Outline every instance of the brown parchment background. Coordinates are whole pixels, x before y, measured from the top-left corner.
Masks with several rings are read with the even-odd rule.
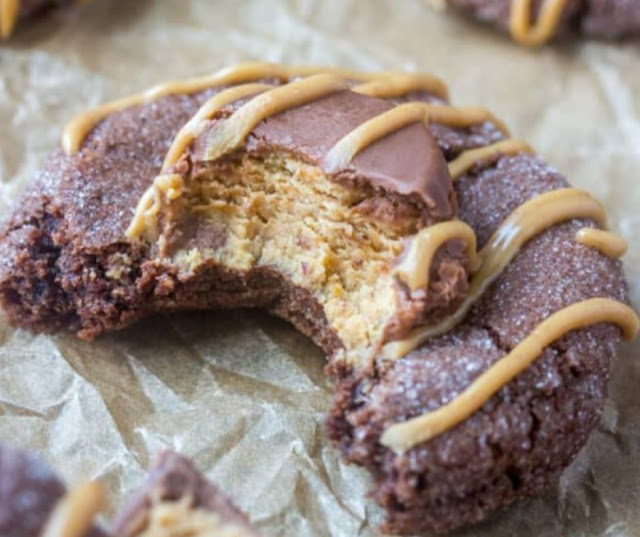
[[[4,213],[58,142],[61,129],[68,117],[88,106],[147,87],[166,78],[202,74],[241,59],[327,64],[367,69],[429,70],[449,80],[456,103],[486,105],[508,122],[516,136],[527,139],[578,186],[600,197],[609,211],[611,227],[631,240],[625,263],[636,305],[640,299],[640,45],[576,44],[536,51],[521,49],[491,31],[453,16],[434,13],[418,0],[288,0],[266,1],[165,0],[95,0],[92,4],[60,12],[21,28],[9,43],[0,45],[0,212]],[[218,483],[268,536],[375,535],[381,511],[365,497],[369,476],[362,470],[344,465],[325,437],[323,419],[329,407],[331,387],[323,375],[324,355],[284,323],[259,312],[222,312],[157,318],[89,344],[67,335],[41,336],[0,325],[0,439],[39,451],[66,479],[101,478],[113,493],[111,510],[140,482],[155,451],[170,447],[190,456]],[[640,536],[640,342],[624,347],[612,377],[610,396],[601,426],[556,489],[543,498],[513,508],[460,536]]]

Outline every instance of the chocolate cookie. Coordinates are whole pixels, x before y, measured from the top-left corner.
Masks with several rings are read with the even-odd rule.
[[[104,533],[92,525],[93,516],[101,506],[102,492],[93,484],[82,485],[68,494],[64,485],[44,464],[33,455],[12,449],[0,443],[0,534],[4,537],[41,537],[70,534],[89,537],[105,537]],[[72,527],[74,533],[68,533]]]
[[[638,327],[617,257],[625,252],[624,240],[604,230],[607,220],[600,204],[585,192],[570,188],[564,178],[537,158],[525,143],[510,138],[504,125],[484,109],[449,106],[444,85],[431,76],[394,73],[373,74],[244,63],[209,77],[167,84],[82,114],[65,129],[62,151],[55,152],[0,234],[0,299],[12,322],[36,330],[72,329],[89,338],[152,313],[210,307],[264,306],[311,336],[329,355],[329,368],[336,381],[336,398],[328,429],[348,460],[368,467],[375,481],[374,497],[387,511],[390,532],[442,531],[480,520],[493,510],[542,490],[555,480],[585,442],[602,409],[610,362],[621,336],[634,337]]]
[[[176,535],[234,537],[261,537],[244,515],[215,487],[200,474],[189,460],[173,452],[162,452],[151,469],[147,482],[121,509],[107,530],[100,529],[92,523],[105,505],[103,488],[96,482],[82,484],[67,490],[60,480],[36,457],[0,444],[0,534],[4,537],[57,537],[61,536],[96,537],[155,537]]]
[[[151,469],[147,482],[127,503],[117,516],[109,533],[119,537],[153,537],[174,535],[236,537],[261,537],[250,524],[245,515],[234,506],[231,501],[201,475],[189,460],[173,452],[163,452]]]
[[[514,40],[524,45],[535,46],[543,44],[557,36],[577,32],[589,37],[601,39],[614,39],[631,38],[640,36],[640,0],[447,0],[445,5],[450,5],[482,21],[491,23],[510,33]]]

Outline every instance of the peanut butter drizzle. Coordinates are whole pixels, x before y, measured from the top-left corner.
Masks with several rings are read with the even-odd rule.
[[[17,21],[20,8],[21,0],[0,0],[0,38],[7,39],[12,33]]]
[[[183,193],[183,180],[181,175],[177,174],[159,174],[154,180],[153,184],[144,193],[137,204],[133,219],[125,232],[125,236],[132,239],[141,238],[153,243],[158,237],[157,218],[163,205],[163,197],[169,202],[178,198]]]
[[[504,155],[515,155],[521,153],[526,153],[533,154],[533,149],[526,143],[522,141],[514,139],[508,139],[490,145],[462,152],[457,158],[450,162],[448,166],[452,180],[455,181],[465,174],[478,163],[484,161]]]
[[[612,258],[620,258],[627,252],[628,244],[624,238],[614,233],[596,228],[582,228],[576,233],[575,240],[580,243],[597,249],[603,254]]]
[[[429,283],[429,271],[433,258],[440,247],[450,240],[459,239],[464,241],[471,271],[475,271],[478,263],[476,248],[476,236],[472,228],[460,220],[455,220],[439,223],[422,229],[412,238],[403,258],[393,269],[394,275],[407,284],[411,291],[427,287]]]
[[[484,109],[475,107],[459,108],[447,105],[439,105],[421,102],[409,102],[397,106],[365,122],[343,137],[326,155],[323,166],[329,173],[335,173],[345,168],[358,153],[376,141],[413,123],[421,122],[426,125],[431,121],[455,127],[463,128],[487,121],[494,123],[507,136],[509,131],[504,124],[490,112]]]
[[[71,490],[57,505],[43,532],[41,537],[84,537],[91,527],[96,515],[103,509],[105,501],[104,489],[98,483],[90,482],[78,486]]]
[[[640,322],[634,311],[628,306],[615,300],[603,298],[594,298],[573,304],[556,312],[542,322],[522,341],[511,351],[473,381],[465,390],[449,403],[436,410],[391,426],[385,430],[380,440],[382,444],[398,452],[403,452],[419,443],[433,438],[455,426],[468,418],[488,401],[492,395],[532,364],[542,353],[546,347],[570,331],[601,323],[612,323],[619,326],[625,339],[633,339],[637,334]]]
[[[566,4],[566,0],[544,0],[539,13],[538,19],[535,24],[531,27],[531,16],[532,0],[512,0],[509,23],[509,28],[512,38],[521,44],[531,46],[538,46],[543,44],[549,40],[553,35],[559,23],[563,11]]]
[[[414,92],[424,91],[447,100],[448,98],[448,89],[446,85],[436,77],[428,74],[422,74],[390,73],[387,77],[365,83],[354,87],[352,91],[365,95],[380,98],[387,98],[402,97]]]
[[[342,78],[336,75],[323,73],[304,78],[272,89],[255,97],[233,113],[231,117],[225,121],[216,123],[208,136],[207,147],[204,157],[208,160],[214,160],[232,151],[240,146],[259,123],[268,118],[290,109],[303,105],[328,95],[348,88],[348,83]]]
[[[62,137],[62,147],[68,155],[76,154],[88,133],[101,121],[111,114],[124,109],[150,103],[168,95],[187,95],[197,93],[210,88],[247,83],[271,78],[287,81],[293,78],[310,76],[318,74],[331,74],[349,81],[369,82],[387,79],[398,75],[392,72],[369,73],[343,69],[306,66],[287,66],[269,63],[245,62],[221,70],[211,75],[183,80],[171,81],[154,87],[146,91],[116,100],[87,111],[73,118],[64,129]],[[405,76],[413,81],[406,80],[405,84],[441,97],[446,98],[446,87],[443,82],[429,75],[415,74]],[[370,91],[382,91],[374,89]]]
[[[448,332],[462,320],[488,287],[502,272],[526,242],[538,234],[556,224],[576,218],[590,218],[606,228],[606,216],[602,205],[587,193],[573,188],[565,188],[541,194],[520,206],[502,223],[479,253],[480,265],[478,270],[472,277],[466,298],[456,312],[437,324],[416,329],[408,338],[386,344],[382,350],[382,358],[394,360],[402,357],[430,338]]]
[[[272,89],[272,86],[266,84],[253,83],[233,87],[216,94],[208,100],[179,132],[173,141],[163,163],[162,172],[165,172],[178,161],[189,145],[194,140],[203,132],[205,125],[205,121],[209,119],[216,113],[226,106],[234,103],[244,98]]]

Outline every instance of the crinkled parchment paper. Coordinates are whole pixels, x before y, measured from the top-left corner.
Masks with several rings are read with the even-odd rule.
[[[431,11],[420,0],[292,0],[262,1],[162,0],[95,0],[92,4],[56,13],[21,29],[8,44],[0,45],[0,209],[3,213],[36,172],[45,155],[58,144],[60,131],[68,117],[88,106],[147,87],[163,79],[205,73],[241,59],[339,65],[367,69],[429,70],[449,80],[456,103],[486,105],[508,122],[517,136],[527,139],[579,187],[587,189],[606,203],[612,227],[631,240],[625,263],[636,305],[640,302],[640,187],[640,46],[589,43],[535,51],[521,49],[490,31],[456,17]],[[68,335],[48,337],[0,326],[0,439],[39,451],[66,479],[101,478],[113,492],[111,510],[140,482],[153,455],[162,448],[172,448],[192,457],[207,475],[224,488],[267,535],[375,535],[381,513],[366,496],[369,481],[365,471],[342,464],[326,438],[323,421],[329,407],[331,387],[323,375],[324,355],[287,325],[260,312],[183,314],[149,321],[89,344]],[[640,536],[640,344],[624,347],[611,379],[610,396],[601,426],[556,489],[545,497],[514,507],[461,536]]]

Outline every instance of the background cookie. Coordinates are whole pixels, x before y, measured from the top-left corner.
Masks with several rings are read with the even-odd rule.
[[[522,44],[535,46],[540,45],[556,37],[572,33],[580,33],[585,36],[600,39],[616,39],[640,37],[640,3],[636,0],[545,0],[541,1],[521,0],[447,0],[447,4],[482,21],[495,24],[504,31],[508,31],[513,39]]]
[[[15,29],[18,24],[37,15],[42,13],[50,8],[70,4],[73,0],[3,0],[0,3],[0,39],[8,39]]]

